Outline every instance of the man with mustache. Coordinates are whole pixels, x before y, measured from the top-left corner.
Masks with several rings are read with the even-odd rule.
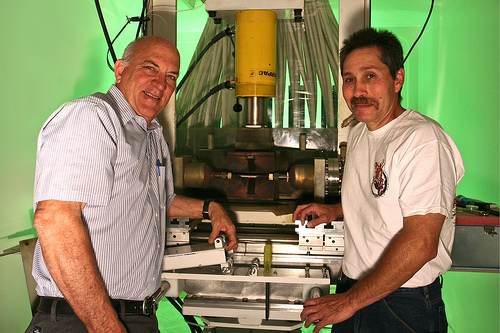
[[[359,123],[352,127],[348,137],[346,159],[341,192],[341,203],[334,205],[316,204],[298,205],[293,217],[304,222],[307,215],[317,216],[307,224],[311,227],[343,217],[345,232],[345,252],[342,265],[342,273],[337,285],[336,294],[307,300],[301,315],[306,327],[315,324],[314,333],[329,324],[333,324],[332,332],[447,332],[447,323],[441,293],[441,277],[451,266],[450,256],[454,235],[455,206],[454,202],[456,187],[464,173],[464,166],[456,145],[438,123],[419,113],[401,106],[401,91],[405,76],[402,46],[395,35],[387,31],[368,28],[355,33],[346,40],[340,54],[344,98]]]
[[[155,313],[157,305],[150,298],[159,288],[165,244],[166,218],[190,217],[200,219],[208,216],[212,221],[212,232],[208,241],[212,244],[221,231],[230,238],[226,250],[237,249],[236,228],[220,204],[175,195],[168,147],[163,136],[161,126],[156,118],[167,104],[175,89],[180,64],[179,53],[172,43],[162,37],[150,36],[133,41],[126,49],[122,58],[115,63],[115,83],[106,94],[98,93],[69,102],[60,107],[44,124],[39,136],[37,154],[34,197],[35,207],[34,224],[39,236],[33,263],[33,274],[37,283],[37,292],[41,297],[39,308],[26,332],[159,332]]]

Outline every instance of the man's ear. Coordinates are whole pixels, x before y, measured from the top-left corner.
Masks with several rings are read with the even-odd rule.
[[[121,81],[122,75],[124,68],[125,67],[122,59],[118,59],[115,63],[114,71],[115,75],[116,82],[118,85]]]
[[[397,94],[400,90],[401,91],[404,81],[405,77],[405,72],[403,68],[401,68],[396,72],[395,81],[395,91]]]

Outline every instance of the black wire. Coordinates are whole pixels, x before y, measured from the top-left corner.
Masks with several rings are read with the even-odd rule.
[[[136,39],[138,39],[141,32],[141,29],[144,36],[144,27],[143,29],[144,23],[144,17],[145,17],[148,6],[148,0],[143,0],[143,7],[141,13],[140,19],[137,30],[136,35]]]
[[[106,27],[105,22],[99,2],[99,0],[95,0],[95,4],[101,24],[108,46],[106,57],[107,64],[111,71],[114,71],[114,65],[110,64],[109,57],[110,52],[113,60],[113,64],[116,63],[117,59],[116,55],[114,51],[113,44],[116,40],[121,34],[129,23],[133,21],[139,21],[138,28],[136,39],[138,38],[138,35],[141,30],[141,26],[145,25],[144,23],[150,19],[146,18],[145,19],[145,15],[147,8],[149,0],[143,0],[143,6],[142,11],[140,17],[127,18],[127,22],[125,24],[112,41],[110,39],[109,34]]]
[[[170,297],[166,297],[169,302],[173,305],[175,309],[181,313],[182,313],[182,309],[180,305],[172,298]]]
[[[178,312],[184,317],[185,321],[188,325],[192,333],[201,333],[202,331],[200,327],[193,325],[191,325],[192,322],[196,322],[196,320],[193,316],[187,315],[182,314],[182,308],[183,302],[178,296],[176,300],[170,297],[166,297],[167,299]]]
[[[95,0],[95,3],[99,18],[107,44],[108,44],[108,48],[111,54],[113,61],[116,62],[117,58],[115,53],[106,27],[104,18],[100,7],[99,0]]]
[[[183,77],[181,81],[177,86],[177,93],[179,92],[182,87],[189,76],[205,54],[217,41],[226,36],[230,36],[235,33],[234,32],[233,28],[227,28],[220,32],[212,38],[210,42],[206,45],[188,69],[186,73]],[[234,48],[234,43],[232,39],[231,40]]]
[[[425,22],[419,35],[415,41],[404,59],[403,63],[405,62],[415,46],[422,35],[424,31],[432,13],[434,4],[434,0],[431,0],[431,6],[429,12],[429,13]]]
[[[112,41],[111,44],[111,49],[113,44],[120,35],[124,30],[129,23],[131,22],[130,19],[127,18],[127,22],[125,24],[116,36]],[[106,57],[107,63],[109,68],[113,71],[114,71],[114,66],[113,66],[110,64],[109,59],[110,47],[108,47],[108,49]]]
[[[142,17],[130,17],[132,18],[127,17],[127,21],[125,24],[112,41],[111,44],[112,46],[116,40],[121,34],[129,23],[132,22],[139,22],[139,25],[144,25],[145,22],[149,20],[149,18],[145,18],[141,16]],[[114,69],[113,65],[110,64],[109,59],[110,48],[108,47],[107,55],[106,58],[108,66],[113,72],[114,70]]]
[[[230,89],[234,88],[234,84],[233,83],[232,85],[230,81],[226,81],[224,82],[219,84],[214,87],[204,96],[197,102],[195,106],[193,106],[187,114],[183,116],[183,118],[177,122],[176,127],[178,128],[196,111],[201,104],[208,99],[208,98],[224,88]]]
[[[150,4],[150,0],[145,0],[144,13],[145,17],[144,19],[145,21],[149,21],[151,19],[147,17],[148,9]],[[143,36],[147,34],[147,27],[145,23],[146,22],[142,22],[142,34]]]

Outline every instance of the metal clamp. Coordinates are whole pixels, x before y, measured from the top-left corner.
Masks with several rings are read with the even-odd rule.
[[[495,226],[491,225],[488,225],[484,226],[484,232],[489,235],[493,236],[498,234],[496,230],[495,231]]]
[[[252,261],[251,266],[248,270],[248,271],[246,275],[249,276],[257,276],[258,274],[258,273],[260,262],[258,258],[254,258]]]
[[[162,281],[159,289],[152,295],[144,300],[142,308],[143,312],[144,315],[155,314],[158,307],[159,303],[164,296],[165,296],[167,292],[170,288],[170,284],[166,281]]]

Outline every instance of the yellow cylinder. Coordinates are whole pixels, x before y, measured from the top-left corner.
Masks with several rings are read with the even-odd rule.
[[[236,97],[275,97],[276,87],[276,13],[270,11],[260,10],[249,10],[236,13]]]
[[[272,269],[272,244],[271,242],[267,242],[264,248],[264,275],[269,276],[267,275],[271,275]]]

